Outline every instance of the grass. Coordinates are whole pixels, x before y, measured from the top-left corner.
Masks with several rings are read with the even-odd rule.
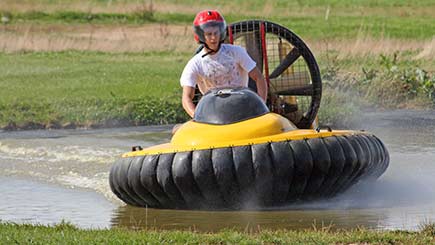
[[[433,225],[429,224],[422,227],[421,231],[414,232],[404,231],[378,231],[363,229],[345,230],[333,231],[327,227],[325,228],[300,231],[284,230],[275,231],[261,230],[253,232],[243,232],[231,230],[224,230],[217,233],[201,233],[193,231],[175,231],[145,230],[135,231],[119,229],[91,230],[85,230],[79,229],[70,224],[66,223],[50,226],[2,223],[0,229],[1,244],[109,244],[166,244],[170,243],[183,244],[223,244],[221,243],[239,244],[333,244],[429,244],[434,242],[433,229]]]
[[[97,0],[89,1],[73,0],[60,2],[56,1],[46,0],[36,2],[27,0],[16,1],[4,0],[0,5],[0,14],[8,18],[7,23],[12,24],[27,22],[42,24],[53,23],[69,25],[70,24],[130,24],[141,25],[145,23],[152,23],[181,24],[190,26],[195,13],[206,8],[217,8],[223,13],[229,23],[246,19],[266,19],[287,26],[303,37],[319,39],[326,38],[352,38],[361,33],[378,38],[432,39],[434,34],[431,30],[435,29],[435,5],[433,1],[427,0],[411,2],[400,0],[390,1],[386,0],[380,1],[371,0],[367,1],[358,0],[350,1],[339,0],[331,1],[284,1],[280,0],[254,1],[220,1],[214,4],[209,1],[183,1],[167,0],[155,2],[130,0],[122,1],[105,1]]]
[[[306,16],[278,16],[272,15],[264,17],[260,14],[245,15],[235,14],[226,14],[225,17],[229,23],[245,19],[266,19],[273,22],[279,23],[290,28],[298,34],[307,38],[323,39],[324,38],[352,38],[362,33],[374,37],[379,38],[383,37],[390,38],[421,39],[431,39],[434,34],[430,30],[435,29],[435,18],[426,16],[411,16],[407,17],[399,16],[354,16],[328,15],[327,20],[324,15]],[[68,24],[134,24],[138,25],[148,23],[184,24],[190,26],[193,18],[191,13],[137,12],[129,13],[94,13],[67,11],[62,11],[51,13],[36,11],[31,12],[17,13],[8,13],[9,24],[13,24],[30,22],[41,24],[54,23],[67,25]]]
[[[144,95],[149,95],[157,98],[161,93],[169,90],[173,92],[177,91],[178,78],[182,68],[177,64],[186,62],[187,55],[162,53],[111,54],[94,52],[67,52],[44,52],[13,54],[0,54],[0,71],[2,78],[1,100],[10,100],[14,98],[21,101],[29,99],[36,96],[48,98],[74,100],[75,98],[88,97],[108,98],[113,97],[136,97]]]
[[[36,2],[31,0],[3,0],[2,8],[18,8],[27,11],[32,9],[36,9],[44,7],[47,9],[56,9],[60,8],[98,10],[110,10],[120,12],[124,12],[128,10],[140,8],[146,8],[151,10],[160,11],[165,10],[170,11],[190,9],[193,12],[192,6],[197,5],[199,8],[214,7],[219,9],[232,10],[236,12],[233,8],[238,6],[243,7],[244,11],[249,12],[254,10],[258,12],[263,12],[269,6],[273,8],[275,12],[282,12],[282,8],[308,8],[312,9],[329,7],[353,9],[368,8],[387,8],[394,9],[404,7],[408,8],[410,7],[415,8],[422,7],[426,8],[434,5],[433,1],[429,0],[424,0],[413,2],[405,0],[336,0],[326,1],[322,0],[298,1],[272,0],[254,0],[247,3],[242,0],[223,0],[218,3],[211,3],[207,0],[186,0],[182,1],[176,0],[164,0],[156,1],[146,0],[142,1],[132,0],[91,0],[87,1],[79,0],[66,0],[62,1],[54,0],[40,0]]]
[[[138,53],[118,53],[71,51],[61,52],[40,52],[0,53],[0,127],[7,129],[24,128],[22,129],[73,127],[98,127],[176,123],[186,120],[187,116],[181,107],[180,98],[179,78],[182,66],[192,54],[188,53],[150,52]],[[399,108],[404,107],[426,108],[431,107],[434,100],[435,80],[433,73],[418,76],[417,71],[426,72],[419,67],[425,62],[409,59],[414,53],[398,53],[388,56],[383,55],[355,58],[340,59],[332,53],[319,55],[319,62],[325,84],[320,114],[321,123],[343,127],[352,125],[354,116],[367,107]]]
[[[73,123],[77,126],[130,125],[172,123],[185,119],[185,115],[179,102],[180,94],[178,84],[178,78],[181,72],[178,63],[186,61],[186,55],[161,53],[112,54],[92,52],[74,52],[62,52],[7,54],[0,54],[0,123],[0,127],[39,128],[47,126],[57,127],[61,125]]]
[[[205,8],[215,8],[221,10],[228,22],[250,19],[266,19],[287,26],[306,41],[318,59],[325,83],[320,117],[326,124],[337,124],[338,119],[343,124],[349,124],[353,115],[360,112],[363,108],[380,106],[388,108],[406,107],[419,108],[433,106],[433,79],[435,60],[435,39],[433,31],[435,27],[435,3],[431,1],[377,0],[289,1],[277,0],[233,1],[225,0],[218,3],[202,0],[175,1],[95,0],[88,1],[76,0],[57,1],[3,0],[0,4],[1,22],[0,29],[0,127],[6,129],[29,128],[90,127],[153,124],[181,122],[187,118],[179,102],[180,92],[178,81],[181,70],[197,45],[192,41],[191,24],[194,13]],[[392,65],[381,64],[381,57],[387,60],[399,53],[400,62]]]
[[[357,119],[364,110],[383,109],[426,109],[435,107],[435,74],[434,70],[427,70],[432,68],[433,60],[414,60],[415,53],[411,52],[396,52],[390,55],[382,54],[377,56],[361,57],[357,58],[353,57],[345,59],[338,59],[334,53],[329,53],[319,59],[324,64],[321,68],[323,76],[323,93],[319,115],[321,123],[342,127],[348,127],[352,125],[359,125]]]

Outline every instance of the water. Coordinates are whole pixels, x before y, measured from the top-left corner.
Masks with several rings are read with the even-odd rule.
[[[314,227],[353,228],[363,226],[373,229],[397,229],[418,230],[424,223],[435,222],[435,178],[431,177],[435,175],[435,114],[428,112],[404,111],[364,114],[364,123],[358,127],[374,133],[386,144],[391,158],[389,170],[375,183],[356,185],[345,193],[333,199],[289,206],[282,210],[229,212],[183,211],[146,209],[126,206],[111,193],[108,182],[108,174],[111,166],[115,159],[135,145],[149,146],[169,141],[171,127],[143,127],[97,130],[71,130],[0,132],[0,141],[0,220],[21,223],[55,224],[63,220],[84,228],[126,227],[132,229],[151,228],[208,231],[216,231],[227,228],[249,231],[268,229],[302,229]]]
[[[91,191],[76,191],[72,189],[60,188],[54,185],[41,183],[22,179],[0,177],[0,192],[3,197],[0,201],[0,216],[3,221],[7,221],[19,223],[35,223],[53,225],[58,223],[63,220],[67,221],[85,228],[109,228],[110,221],[110,217],[116,205],[107,201],[104,197]]]

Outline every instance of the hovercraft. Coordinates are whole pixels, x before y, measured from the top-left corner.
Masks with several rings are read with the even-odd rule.
[[[297,129],[295,125],[285,118],[275,113],[271,113],[258,95],[248,89],[222,89],[211,91],[200,100],[193,120],[186,123],[174,134],[170,143],[130,152],[123,155],[112,168],[110,175],[110,182],[112,190],[120,199],[131,205],[145,207],[187,209],[232,209],[259,208],[281,206],[300,200],[310,200],[323,197],[330,197],[347,189],[359,180],[367,178],[377,178],[386,170],[389,160],[388,153],[383,143],[375,136],[366,132],[305,129]]]
[[[134,206],[173,209],[235,210],[242,209],[259,209],[284,206],[295,202],[335,196],[362,180],[375,180],[385,172],[389,163],[389,154],[381,140],[372,134],[362,131],[319,129],[314,126],[321,96],[321,79],[316,60],[304,42],[291,31],[277,24],[265,21],[244,21],[230,25],[228,29],[228,42],[244,46],[264,74],[269,86],[269,98],[267,104],[251,89],[241,88],[213,89],[199,99],[194,118],[181,126],[168,143],[147,148],[135,147],[116,161],[111,170],[109,178],[110,186],[115,195],[126,203]]]

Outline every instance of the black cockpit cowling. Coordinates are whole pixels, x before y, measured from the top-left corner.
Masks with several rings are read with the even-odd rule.
[[[221,88],[219,89],[213,89],[204,94],[200,101],[198,102],[193,119],[197,122],[202,123],[221,125],[234,123],[253,118],[263,115],[269,112],[268,108],[261,98],[254,92],[247,88]]]

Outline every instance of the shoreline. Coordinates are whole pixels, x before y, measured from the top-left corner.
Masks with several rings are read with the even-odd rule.
[[[81,130],[86,131],[104,129],[116,129],[137,127],[140,128],[168,128],[168,130],[178,123],[183,123],[187,121],[179,121],[181,122],[157,124],[137,124],[133,122],[127,122],[115,123],[111,122],[105,123],[96,123],[86,124],[72,123],[56,124],[50,123],[46,124],[29,122],[24,124],[23,126],[19,126],[14,123],[10,123],[9,125],[0,128],[0,132],[11,132],[34,131],[40,130],[44,131],[63,130]],[[403,117],[403,115],[413,115],[417,113],[420,114],[424,112],[428,112],[427,117],[419,116],[419,121],[428,123],[429,122],[435,121],[435,116],[431,114],[432,110],[431,108],[426,108],[384,109],[375,109],[371,108],[366,110],[362,110],[358,119],[352,122],[351,126],[359,126],[363,116],[364,117],[373,118],[383,114],[389,115],[391,117]],[[321,118],[318,125],[322,127],[340,128],[344,126],[338,121],[336,124],[322,124]]]
[[[88,132],[96,130],[115,130],[113,131],[122,130],[127,130],[132,128],[136,128],[139,130],[146,130],[146,132],[167,131],[171,131],[173,126],[177,124],[170,123],[168,124],[144,125],[127,124],[123,125],[113,126],[86,127],[74,127],[44,128],[36,128],[32,129],[26,128],[22,128],[18,127],[14,129],[8,129],[0,128],[0,133],[6,134],[11,133],[11,134],[20,133],[43,132],[54,132],[71,131],[84,132]]]

